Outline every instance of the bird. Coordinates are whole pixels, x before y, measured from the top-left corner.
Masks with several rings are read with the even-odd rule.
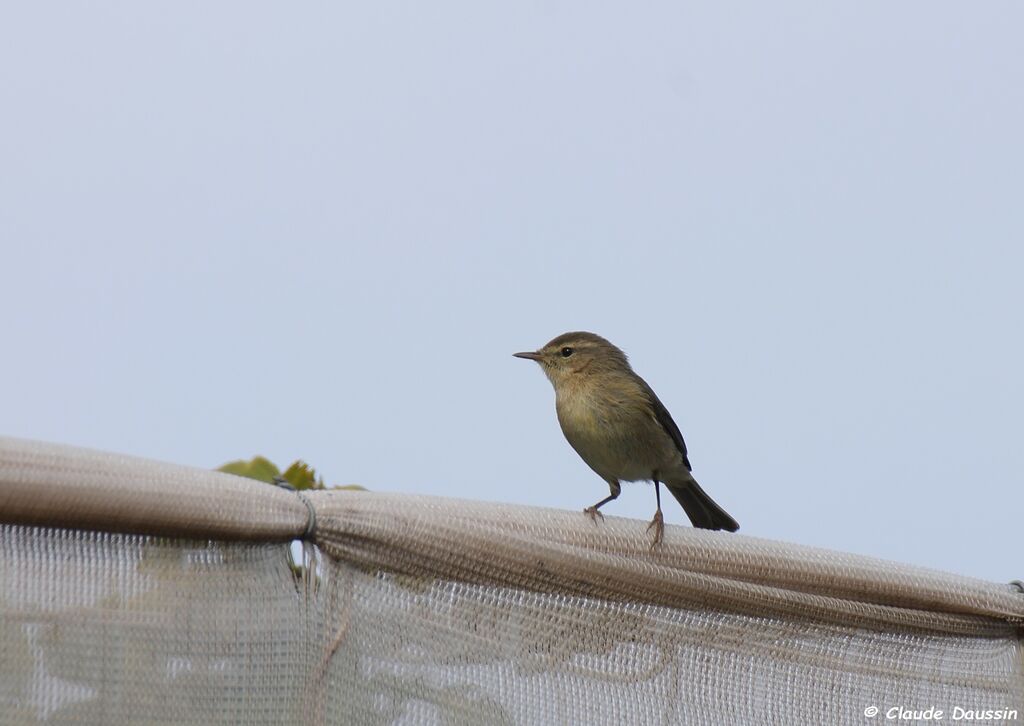
[[[654,529],[652,548],[663,540],[664,520],[661,508],[660,485],[664,484],[684,510],[694,527],[712,530],[738,531],[739,524],[703,490],[693,476],[687,448],[681,433],[669,412],[646,381],[634,372],[625,353],[606,339],[594,333],[578,331],[559,335],[536,351],[513,353],[515,357],[537,362],[553,386],[556,396],[556,414],[565,438],[588,466],[609,485],[610,495],[583,510],[593,519],[603,518],[600,508],[620,496],[621,482],[654,481],[657,509],[647,531]]]

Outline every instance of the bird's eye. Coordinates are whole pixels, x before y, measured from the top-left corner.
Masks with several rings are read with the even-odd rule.
[[[571,347],[563,347],[560,352],[563,357],[568,357],[572,355],[575,350]]]

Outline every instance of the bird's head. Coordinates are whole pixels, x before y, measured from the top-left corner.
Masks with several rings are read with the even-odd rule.
[[[537,351],[514,353],[515,357],[537,361],[557,391],[564,384],[570,384],[584,375],[614,372],[632,372],[627,357],[622,351],[603,337],[587,332],[569,332],[556,337]]]

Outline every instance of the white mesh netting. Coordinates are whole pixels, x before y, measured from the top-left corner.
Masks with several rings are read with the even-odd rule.
[[[729,534],[668,527],[663,547],[651,553],[645,523],[613,518],[595,524],[579,513],[421,497],[351,492],[311,494],[318,525],[301,567],[291,567],[288,541],[306,529],[307,507],[292,493],[225,475],[82,450],[0,439],[0,581],[0,724],[561,723],[866,724],[865,708],[945,709],[1024,709],[1023,595],[1010,587],[892,563]]]

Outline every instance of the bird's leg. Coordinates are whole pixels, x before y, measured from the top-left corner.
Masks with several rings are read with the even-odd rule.
[[[657,472],[653,477],[656,493],[657,509],[655,514],[647,529],[649,532],[653,526],[655,531],[653,540],[651,546],[652,550],[660,544],[663,539],[664,525],[663,516],[660,504],[660,484],[657,478]]]
[[[617,480],[609,480],[610,495],[590,507],[585,508],[583,511],[587,514],[596,522],[597,518],[603,519],[603,515],[599,510],[599,508],[618,497],[621,492],[621,486]]]

